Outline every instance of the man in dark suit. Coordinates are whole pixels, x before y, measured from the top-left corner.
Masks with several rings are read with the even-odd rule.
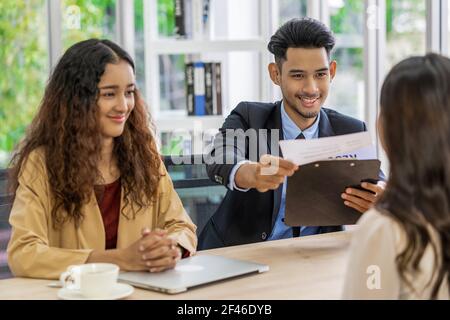
[[[335,40],[330,30],[319,21],[308,18],[291,20],[282,26],[272,37],[267,47],[275,57],[275,63],[271,63],[268,68],[272,81],[281,88],[283,100],[273,103],[241,102],[226,119],[215,140],[208,158],[207,172],[210,178],[229,189],[219,208],[206,225],[199,237],[199,250],[227,246],[330,232],[342,230],[342,226],[328,227],[309,227],[293,228],[286,225],[284,221],[286,190],[286,177],[291,176],[299,168],[292,163],[281,158],[278,140],[301,139],[312,139],[367,131],[363,122],[322,107],[328,95],[330,84],[336,73],[336,61],[331,61],[330,54],[335,44]],[[371,206],[383,190],[382,186],[366,183],[361,186],[368,190],[348,189],[342,195],[345,204],[363,213]]]

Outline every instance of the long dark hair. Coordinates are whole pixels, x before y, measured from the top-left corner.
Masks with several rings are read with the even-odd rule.
[[[17,189],[19,176],[22,167],[32,151],[43,146],[50,187],[55,203],[51,213],[54,227],[60,226],[68,219],[73,219],[77,227],[83,217],[81,207],[88,202],[95,183],[101,179],[101,175],[97,168],[101,150],[102,140],[98,122],[98,111],[97,102],[99,94],[98,84],[107,64],[118,63],[123,59],[135,70],[132,58],[116,44],[107,40],[90,39],[75,44],[64,53],[51,75],[38,111],[27,131],[26,137],[19,146],[11,161],[11,185],[13,193]],[[124,190],[125,208],[130,202],[137,205],[138,210],[147,205],[153,199],[160,178],[159,171],[161,160],[156,147],[155,140],[150,130],[150,119],[144,102],[137,88],[135,94],[135,106],[129,116],[122,135],[114,139],[114,152],[121,175],[121,182]],[[63,207],[65,213],[61,212]]]
[[[378,209],[394,218],[405,230],[407,238],[407,245],[397,258],[397,263],[400,274],[405,282],[407,271],[417,271],[427,245],[431,245],[435,253],[435,270],[430,280],[434,282],[431,298],[435,299],[444,280],[450,285],[450,59],[436,54],[429,54],[425,56],[408,58],[395,66],[388,75],[381,90],[381,101],[380,124],[385,150],[390,162],[390,174],[386,189],[377,205]],[[432,240],[427,225],[432,226],[439,236],[440,245]]]

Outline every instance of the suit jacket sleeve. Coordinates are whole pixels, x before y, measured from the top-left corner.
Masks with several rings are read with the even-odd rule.
[[[64,268],[57,267],[85,263],[92,249],[70,249],[53,247],[49,246],[48,229],[52,227],[50,214],[51,210],[50,205],[49,188],[43,158],[35,151],[30,154],[29,158],[25,163],[19,178],[19,184],[11,212],[9,221],[12,227],[12,232],[8,247],[8,263],[12,273],[16,276],[53,279],[58,278],[60,273]]]
[[[236,107],[226,119],[215,138],[210,151],[208,153],[207,165],[206,167],[209,178],[214,181],[227,187],[229,183],[229,177],[234,165],[243,160],[246,160],[247,151],[246,136],[246,132],[249,128],[248,119],[248,110],[245,102],[242,102]]]

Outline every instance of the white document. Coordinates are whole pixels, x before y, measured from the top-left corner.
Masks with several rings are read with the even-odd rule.
[[[317,161],[336,159],[357,159],[361,160],[372,159],[376,159],[376,151],[371,141],[369,132],[361,132],[357,133],[316,139],[286,140],[280,141],[281,150],[283,154],[283,158],[291,161],[297,165],[301,165]]]

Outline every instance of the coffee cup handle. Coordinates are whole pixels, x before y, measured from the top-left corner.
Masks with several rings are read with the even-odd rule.
[[[76,286],[76,278],[74,275],[74,274],[73,270],[75,266],[69,266],[66,271],[61,274],[59,279],[62,286],[64,288]]]

